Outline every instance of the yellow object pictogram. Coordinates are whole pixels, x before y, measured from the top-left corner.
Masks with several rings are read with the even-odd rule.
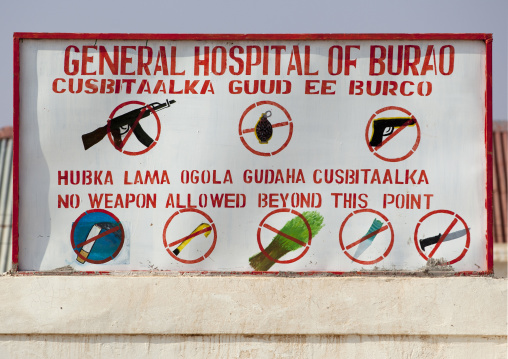
[[[185,237],[183,241],[173,252],[177,256],[193,238],[201,234],[204,234],[207,238],[210,234],[212,229],[210,225],[207,223],[201,223],[191,234]]]

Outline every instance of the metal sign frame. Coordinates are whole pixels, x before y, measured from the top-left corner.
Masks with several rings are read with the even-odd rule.
[[[492,164],[492,34],[469,33],[455,34],[442,33],[438,34],[278,34],[119,34],[107,33],[103,34],[95,33],[21,33],[14,33],[13,72],[14,76],[13,91],[14,150],[13,165],[13,251],[12,256],[13,268],[12,272],[17,274],[44,273],[42,272],[34,272],[18,271],[19,257],[19,225],[20,209],[19,205],[20,177],[30,175],[26,173],[20,173],[20,143],[23,139],[20,134],[20,46],[24,39],[37,40],[37,39],[46,40],[50,39],[61,40],[157,40],[180,41],[267,41],[271,40],[284,41],[356,40],[403,40],[407,41],[420,40],[451,40],[455,41],[466,40],[476,40],[485,42],[486,65],[485,78],[485,132],[486,180],[485,187],[486,196],[487,228],[486,234],[487,242],[487,271],[476,272],[472,271],[453,272],[454,275],[491,275],[493,271],[493,218],[492,209],[493,205]],[[351,275],[351,272],[305,272],[297,274],[304,275],[328,274],[339,275]],[[88,272],[73,272],[77,274],[100,274],[110,273],[109,271],[99,272]],[[228,272],[230,274],[257,274],[261,272],[251,271],[234,273]],[[360,272],[365,275],[379,274],[381,272]],[[404,271],[396,271],[389,274],[404,275]],[[275,275],[280,274],[287,275],[288,272],[269,272]],[[225,274],[222,272],[211,272],[207,274]],[[198,275],[204,272],[189,272]]]

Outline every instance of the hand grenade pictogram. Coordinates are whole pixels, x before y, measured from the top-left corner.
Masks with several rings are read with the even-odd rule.
[[[260,118],[256,124],[255,129],[256,138],[257,138],[260,144],[267,144],[270,139],[271,139],[273,132],[272,126],[268,119],[272,114],[271,110],[266,112],[262,114]]]

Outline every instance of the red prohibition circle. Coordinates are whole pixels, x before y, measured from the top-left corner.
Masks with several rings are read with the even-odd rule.
[[[421,249],[419,245],[418,235],[418,231],[422,222],[431,216],[440,213],[444,214],[448,214],[454,217],[463,224],[466,231],[466,242],[465,247],[458,257],[446,263],[441,264],[444,265],[450,265],[455,263],[461,260],[466,254],[469,248],[470,242],[470,232],[468,227],[465,221],[457,214],[452,211],[448,210],[436,210],[428,213],[421,218],[418,223],[415,229],[414,236],[414,242],[417,249],[419,253],[426,261],[430,259]]]
[[[213,251],[216,245],[217,239],[217,232],[216,227],[211,217],[204,212],[200,210],[192,208],[185,208],[174,213],[167,221],[164,228],[163,233],[163,240],[164,246],[171,257],[172,257],[178,261],[187,264],[192,264],[200,262],[207,258]],[[194,212],[199,214],[206,218],[213,230],[214,236],[210,249],[202,256],[196,259],[192,260],[188,260],[180,258],[177,256],[169,249],[166,236],[167,229],[172,220],[178,215],[186,212]]]
[[[312,241],[312,233],[310,225],[305,217],[299,212],[292,209],[286,208],[281,208],[270,212],[263,218],[259,225],[257,233],[257,239],[258,245],[262,253],[270,260],[276,263],[287,264],[295,262],[303,257],[308,251]],[[263,246],[261,242],[261,230],[264,225],[266,220],[273,215],[277,213],[281,213],[284,212],[288,212],[298,216],[303,220],[308,230],[309,238],[304,250],[296,257],[292,259],[286,260],[278,260],[271,257],[267,252]]]
[[[83,260],[90,263],[96,264],[100,264],[105,263],[112,260],[118,255],[121,250],[123,246],[125,237],[125,233],[122,225],[119,219],[112,213],[108,211],[101,209],[93,209],[84,212],[75,220],[72,226],[71,231],[70,238],[72,247],[77,256]],[[76,244],[74,240],[74,232],[77,225],[82,218],[87,215],[91,213],[95,213],[96,212],[104,213],[109,216],[118,223],[119,229],[122,233],[121,240],[120,244],[115,252],[109,257],[103,260],[93,260],[87,257],[87,258],[83,257],[80,252],[76,249]]]
[[[157,134],[155,138],[150,146],[140,151],[128,151],[118,148],[115,145],[110,131],[111,121],[115,116],[116,112],[122,108],[129,105],[134,105],[147,106],[147,104],[143,102],[139,101],[127,101],[117,106],[112,112],[109,117],[107,124],[107,131],[108,137],[112,145],[116,149],[120,152],[131,156],[135,156],[143,154],[147,152],[154,147],[159,139],[161,131],[161,125],[160,120],[157,113],[153,109],[150,105],[147,110],[149,110],[153,114],[156,120],[157,126]],[[128,131],[132,131],[132,127],[131,129]]]
[[[261,101],[253,104],[248,107],[243,113],[240,119],[239,124],[239,133],[240,139],[243,144],[248,150],[254,154],[261,156],[271,156],[275,155],[283,150],[289,143],[292,137],[293,131],[293,123],[290,115],[288,111],[283,107],[277,103],[272,101]],[[271,105],[276,107],[280,109],[286,116],[288,120],[289,124],[289,133],[288,137],[282,146],[278,149],[272,152],[264,152],[258,151],[249,146],[245,140],[243,136],[243,132],[242,128],[243,122],[247,114],[253,109],[262,105]]]
[[[375,156],[385,161],[390,162],[397,162],[405,160],[409,157],[415,152],[419,145],[421,137],[421,132],[419,124],[417,119],[407,110],[403,108],[395,106],[390,106],[381,109],[375,112],[370,118],[367,124],[365,135],[366,142],[369,149]],[[397,110],[402,112],[406,114],[416,121],[417,137],[415,143],[408,153],[400,157],[396,158],[391,158],[385,157],[379,154],[370,144],[369,135],[369,131],[371,127],[372,121],[380,114],[384,112],[390,110]]]
[[[341,248],[346,256],[352,260],[360,264],[369,265],[377,263],[388,256],[392,249],[394,244],[394,231],[392,226],[388,218],[381,213],[375,210],[371,209],[361,209],[353,212],[349,214],[343,222],[340,229],[339,236],[339,240]],[[350,218],[357,214],[361,213],[373,213],[381,217],[385,221],[389,228],[391,233],[391,238],[389,246],[383,254],[377,258],[373,260],[369,261],[364,261],[356,258],[348,252],[343,242],[342,234],[346,224]]]

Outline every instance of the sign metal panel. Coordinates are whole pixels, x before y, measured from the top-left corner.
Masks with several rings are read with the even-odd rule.
[[[14,36],[15,207],[13,259],[19,271],[47,271],[65,267],[79,272],[142,271],[224,272],[247,273],[262,272],[335,273],[392,271],[396,273],[420,271],[430,264],[461,274],[492,273],[491,192],[491,35],[482,34],[260,35],[51,34],[19,33]]]

